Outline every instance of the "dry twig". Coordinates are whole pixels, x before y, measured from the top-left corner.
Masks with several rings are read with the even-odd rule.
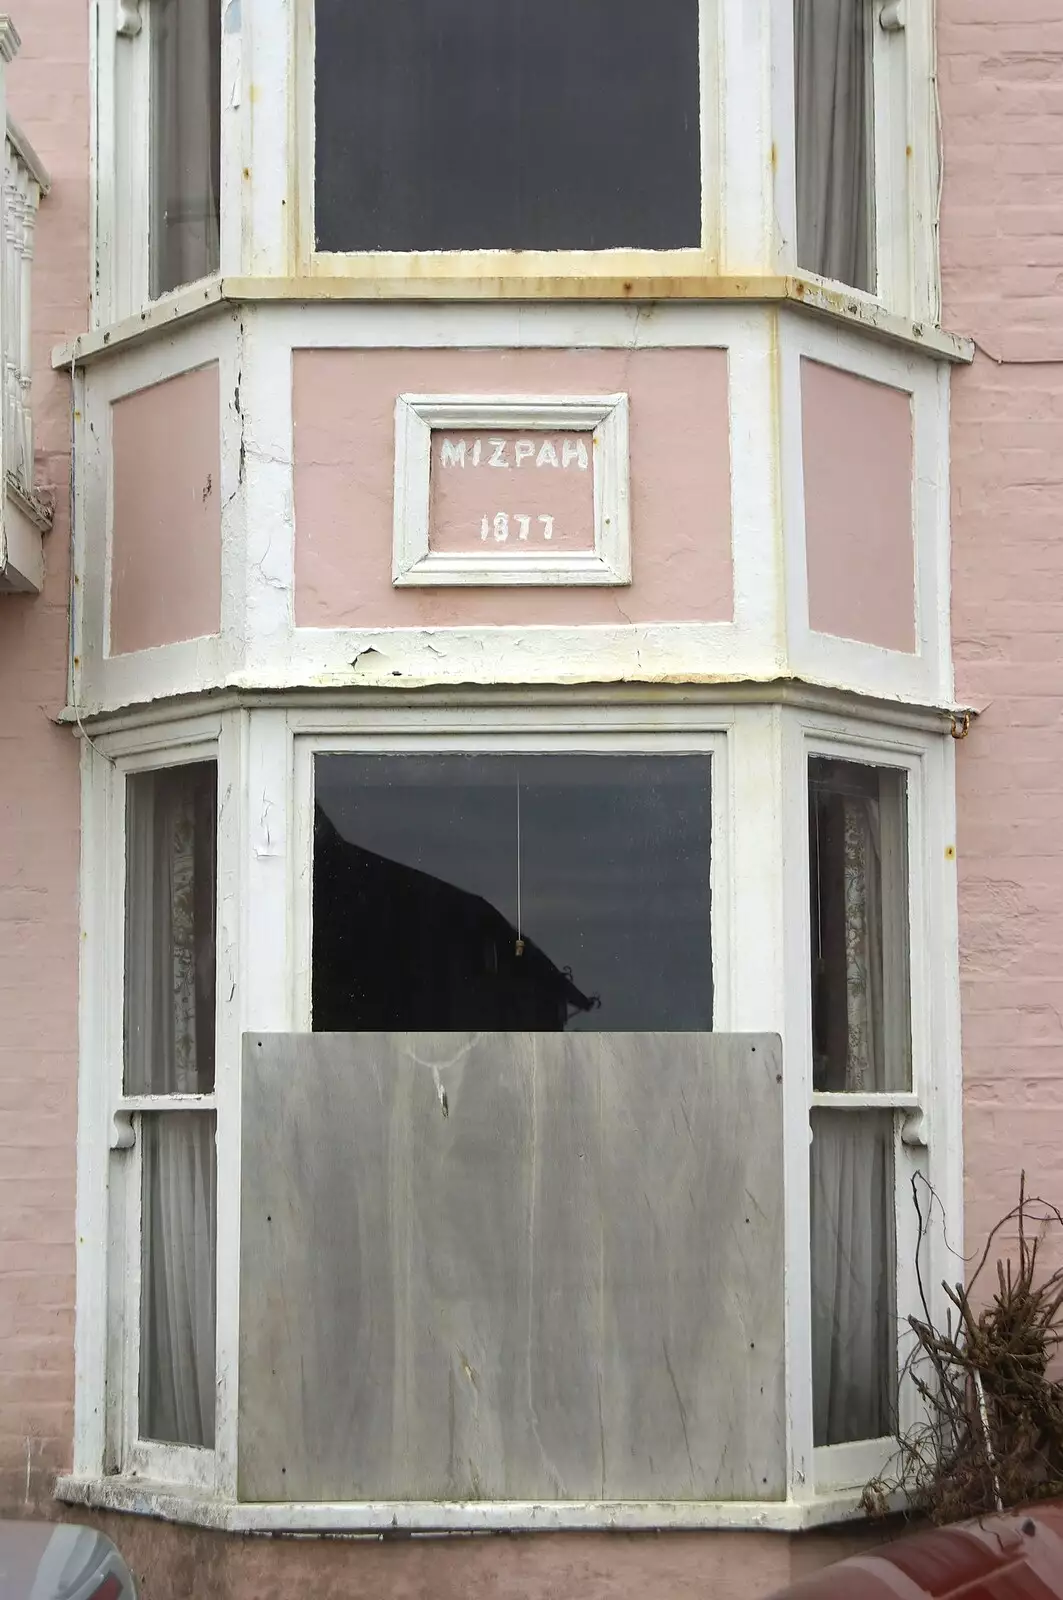
[[[1046,1234],[1063,1227],[1063,1212],[1038,1196],[1028,1196],[1023,1173],[1018,1204],[997,1222],[966,1285],[942,1285],[950,1305],[943,1328],[935,1327],[921,1276],[919,1282],[922,1316],[908,1318],[916,1343],[906,1369],[925,1407],[925,1422],[899,1438],[895,1475],[867,1486],[863,1502],[870,1514],[883,1514],[898,1489],[912,1512],[942,1524],[1063,1493],[1063,1385],[1049,1375],[1050,1361],[1063,1340],[1063,1266],[1046,1274],[1039,1270],[1039,1256]],[[980,1285],[996,1241],[1014,1226],[1017,1232],[1017,1256],[996,1261],[996,1288],[985,1304]],[[929,1225],[913,1181],[921,1246]]]

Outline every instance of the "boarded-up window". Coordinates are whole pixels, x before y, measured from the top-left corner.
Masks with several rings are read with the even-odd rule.
[[[665,8],[637,0],[342,0],[316,0],[316,238],[321,251],[521,249],[697,248],[701,241],[699,0],[669,0]]]
[[[443,1033],[245,1036],[242,1103],[238,1498],[258,1502],[779,1500],[785,1497],[782,1062],[778,1038],[709,1034]]]

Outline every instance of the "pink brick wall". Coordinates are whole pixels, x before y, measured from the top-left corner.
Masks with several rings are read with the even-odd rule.
[[[1058,0],[940,0],[939,49],[946,161],[942,242],[946,323],[975,337],[1005,365],[982,356],[954,377],[952,435],[954,631],[959,697],[990,705],[958,752],[960,898],[966,1112],[967,1227],[970,1246],[1014,1200],[1021,1165],[1043,1192],[1063,1202],[1063,477],[1063,9]]]
[[[69,518],[69,380],[50,371],[50,346],[86,326],[88,280],[88,8],[83,0],[33,0],[13,13],[24,45],[8,72],[10,108],[51,173],[53,188],[40,213],[34,281],[34,396],[38,484],[55,490],[57,516],[46,546],[47,585],[41,598],[0,596],[0,1511],[49,1504],[52,1474],[70,1461],[73,1377],[74,1234],[78,920],[78,760],[75,740],[50,720],[65,702]]]

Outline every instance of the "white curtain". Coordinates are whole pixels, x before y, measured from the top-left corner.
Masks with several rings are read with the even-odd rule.
[[[216,1201],[215,1119],[212,1113],[171,1112],[143,1117],[143,1276],[141,1343],[141,1433],[145,1438],[212,1448],[215,1416],[215,1241]]]
[[[871,102],[872,5],[869,0],[795,0],[795,98],[797,177],[798,259],[804,269],[861,289],[873,290],[873,152]]]
[[[151,290],[153,297],[216,271],[219,263],[220,205],[220,0],[150,0],[150,21],[152,52],[152,183]]]
[[[143,1168],[140,1429],[144,1438],[209,1447],[214,1439],[214,1368],[216,1175],[214,1114],[166,1110],[166,1095],[210,1092],[214,1083],[214,916],[216,779],[212,764],[131,776],[127,817],[126,1092],[158,1097],[158,1109],[140,1114]]]
[[[814,1440],[817,1446],[885,1436],[893,1431],[896,1377],[895,1249],[893,1163],[894,1118],[892,1112],[817,1109],[812,1118],[811,1194]]]

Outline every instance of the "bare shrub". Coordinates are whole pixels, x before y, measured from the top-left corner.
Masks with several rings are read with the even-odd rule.
[[[1049,1375],[1050,1363],[1063,1338],[1063,1266],[1047,1273],[1038,1267],[1045,1237],[1063,1227],[1063,1215],[1056,1206],[1027,1192],[1023,1173],[1018,1204],[995,1224],[967,1284],[942,1285],[950,1303],[944,1329],[935,1327],[921,1277],[919,1282],[922,1316],[908,1319],[916,1344],[905,1367],[924,1404],[925,1421],[899,1437],[893,1472],[864,1489],[864,1509],[879,1517],[895,1507],[898,1492],[910,1513],[944,1524],[1063,1493],[1063,1384]],[[996,1261],[996,1286],[987,1301],[982,1280],[999,1236],[1016,1228],[1017,1252]],[[921,1244],[928,1227],[916,1182],[913,1186]]]

